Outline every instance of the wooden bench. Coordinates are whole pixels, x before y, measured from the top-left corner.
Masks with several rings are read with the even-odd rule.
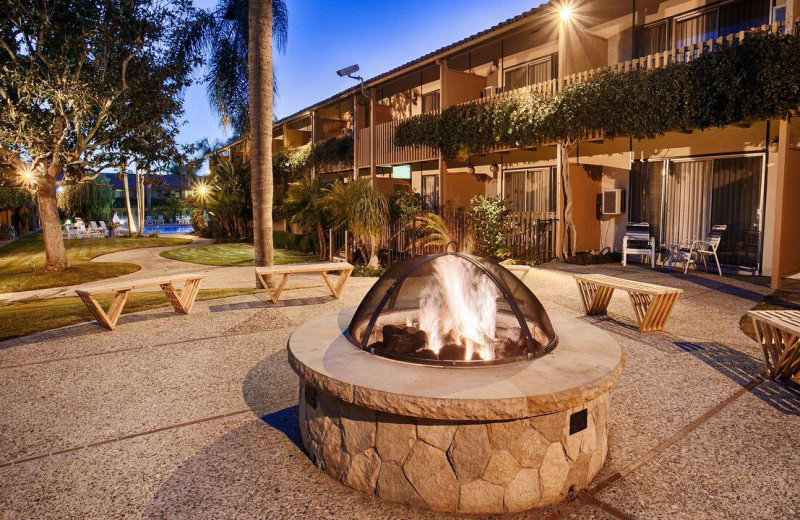
[[[159,286],[177,313],[188,314],[191,310],[198,294],[199,286],[203,278],[203,274],[190,273],[130,281],[125,283],[111,284],[80,289],[75,291],[94,316],[100,325],[110,330],[114,330],[118,319],[128,298],[130,291],[136,289]],[[95,298],[97,294],[116,293],[106,313]],[[172,284],[184,282],[183,288],[178,291]]]
[[[317,273],[321,274],[333,296],[338,299],[346,282],[355,267],[347,262],[325,262],[323,263],[314,263],[281,265],[257,267],[255,269],[256,276],[273,303],[277,303],[282,292],[290,275],[295,274]],[[274,290],[270,290],[269,286],[265,278],[269,276],[281,276],[280,280],[277,284]],[[336,285],[334,286],[327,274],[334,271],[341,271]]]
[[[533,269],[533,268],[527,265],[517,264],[507,261],[503,261],[505,262],[500,262],[500,265],[517,276],[521,280],[519,281],[523,281],[527,276]]]
[[[800,374],[800,311],[784,310],[766,310],[764,311],[749,311],[748,314],[752,321],[762,348],[768,376],[773,379],[790,379]]]
[[[627,291],[636,315],[640,332],[658,331],[662,330],[679,296],[684,290],[635,281],[627,280],[599,274],[575,275],[585,310],[588,315],[599,315],[606,314],[608,304],[615,289]]]

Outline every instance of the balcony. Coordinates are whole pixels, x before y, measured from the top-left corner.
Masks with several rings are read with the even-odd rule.
[[[399,147],[395,146],[393,141],[395,129],[403,120],[400,119],[380,124],[375,127],[376,137],[375,163],[380,166],[407,163],[436,159],[440,156],[438,150],[426,146],[404,147]],[[367,156],[369,151],[367,147]],[[369,164],[368,158],[366,163]]]

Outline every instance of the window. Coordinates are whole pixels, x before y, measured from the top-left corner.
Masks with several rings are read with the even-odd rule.
[[[439,110],[440,106],[440,95],[439,90],[422,95],[422,113],[425,114],[435,112]]]
[[[768,24],[770,20],[770,0],[738,0],[720,5],[676,20],[674,30],[674,46],[678,48],[729,35],[743,30]]]
[[[423,209],[430,211],[437,211],[439,203],[439,175],[424,175],[422,178],[422,189]]]
[[[555,191],[556,187],[555,168],[541,168],[529,170],[507,171],[503,173],[503,196],[509,201],[512,211],[539,212],[550,212],[555,211]]]
[[[634,56],[637,58],[665,51],[668,49],[667,28],[667,20],[642,27],[636,28],[635,35],[635,51]]]
[[[556,61],[554,56],[548,56],[548,57],[531,62],[505,71],[504,78],[504,90],[508,91],[548,81],[554,78],[556,74],[554,68]]]

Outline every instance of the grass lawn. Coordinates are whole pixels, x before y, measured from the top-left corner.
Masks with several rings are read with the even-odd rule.
[[[252,244],[242,243],[223,243],[217,244],[184,247],[162,252],[161,256],[170,259],[205,265],[222,266],[246,266],[254,264],[254,248]],[[289,250],[275,249],[275,264],[285,264],[298,263],[314,259],[313,255]]]
[[[44,273],[45,257],[42,233],[36,233],[17,240],[0,248],[0,293],[13,292],[64,286],[88,282],[127,274],[139,270],[139,266],[135,264],[111,262],[88,262],[93,258],[104,254],[131,249],[179,245],[190,243],[190,239],[176,238],[106,238],[65,240],[65,247],[71,268],[61,273]]]
[[[752,310],[800,310],[800,293],[795,291],[778,290],[754,306]],[[740,327],[743,332],[754,340],[758,340],[751,320],[746,314],[740,318]]]
[[[0,304],[0,341],[73,324],[94,320],[93,316],[78,297],[62,297],[23,302],[5,303]],[[123,314],[150,309],[169,306],[162,291],[148,291],[146,292],[131,292],[124,308]],[[197,300],[207,300],[259,292],[254,288],[236,288],[234,289],[200,289]],[[113,294],[97,296],[97,300],[107,309]]]

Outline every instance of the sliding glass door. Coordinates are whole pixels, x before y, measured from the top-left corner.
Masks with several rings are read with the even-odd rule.
[[[712,226],[722,224],[727,226],[718,251],[721,264],[758,270],[760,263],[760,254],[763,157],[762,155],[639,162],[633,163],[631,168],[629,222],[649,222],[653,236],[662,243],[680,244],[697,240],[705,240]]]
[[[719,249],[719,256],[722,263],[739,266],[755,267],[759,265],[761,204],[762,196],[762,157],[733,157],[714,160],[711,224],[726,224],[727,228]]]
[[[508,200],[513,211],[536,212],[542,213],[555,211],[555,192],[556,188],[555,171],[552,167],[535,169],[512,171],[506,171],[503,175],[503,197]]]
[[[651,236],[655,237],[657,241],[661,241],[662,219],[662,207],[665,161],[635,161],[632,166],[630,181],[630,197],[629,222],[636,223],[648,222]]]

